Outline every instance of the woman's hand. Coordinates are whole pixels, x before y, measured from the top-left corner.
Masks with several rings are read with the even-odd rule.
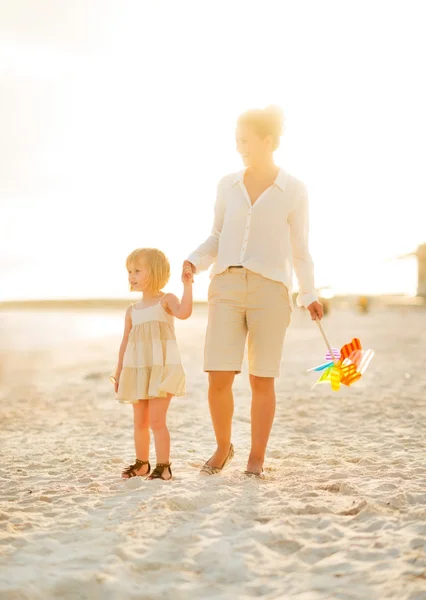
[[[317,301],[313,301],[307,308],[311,316],[311,319],[315,321],[317,319],[321,320],[323,318],[324,314],[323,307],[321,303]]]

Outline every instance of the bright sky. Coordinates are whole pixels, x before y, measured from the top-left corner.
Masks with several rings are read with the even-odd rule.
[[[234,143],[235,119],[245,109],[278,103],[285,110],[287,129],[276,162],[307,184],[311,206],[311,250],[316,266],[317,286],[332,286],[337,292],[414,292],[416,283],[415,260],[390,261],[394,256],[412,251],[426,239],[426,93],[424,83],[424,61],[426,54],[422,1],[307,1],[229,0],[201,1],[81,0],[0,0],[0,299],[127,296],[125,256],[137,246],[157,246],[167,253],[174,273],[168,289],[180,294],[180,266],[185,256],[209,235],[218,178],[242,167]],[[208,275],[196,278],[195,297],[205,299]]]

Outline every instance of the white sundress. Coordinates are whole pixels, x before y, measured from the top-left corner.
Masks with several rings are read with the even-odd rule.
[[[147,308],[135,309],[133,305],[131,311],[132,326],[123,360],[123,366],[120,376],[117,394],[117,400],[122,403],[136,403],[140,400],[155,398],[163,398],[170,394],[174,396],[183,396],[185,392],[185,373],[183,368],[174,330],[174,317],[166,312],[160,302]]]

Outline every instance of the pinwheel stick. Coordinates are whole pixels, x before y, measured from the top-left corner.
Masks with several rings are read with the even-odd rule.
[[[332,359],[334,363],[338,362],[335,357],[333,351],[324,331],[324,330],[320,321],[317,317],[316,322],[319,328],[324,340],[329,352]]]

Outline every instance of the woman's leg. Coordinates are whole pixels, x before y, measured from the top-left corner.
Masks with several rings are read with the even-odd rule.
[[[166,421],[167,412],[171,398],[171,394],[166,398],[157,398],[149,400],[150,414],[150,424],[154,437],[156,453],[156,459],[157,463],[169,463],[170,459],[170,436]],[[163,474],[163,479],[170,479],[170,472],[166,469]]]
[[[275,414],[275,408],[276,404],[275,395],[274,378],[264,377],[258,377],[250,374],[250,381],[252,392],[251,417],[251,449],[247,465],[247,470],[253,472],[262,472],[266,449]]]
[[[234,407],[232,388],[235,374],[240,372],[243,359],[247,330],[245,305],[246,291],[246,269],[230,269],[226,272],[214,277],[209,288],[209,310],[205,346],[204,370],[209,373],[209,389],[208,394],[210,413],[217,443],[217,450],[206,465],[213,467],[221,468],[230,451],[232,422]]]
[[[209,387],[208,394],[210,413],[217,443],[217,450],[208,462],[209,466],[220,468],[223,464],[229,453],[231,442],[232,420],[234,409],[234,403],[232,389],[235,372],[225,372],[215,371],[209,373]]]
[[[282,283],[267,279],[257,274],[249,272],[248,277],[248,304],[247,311],[249,371],[252,394],[251,419],[251,449],[248,461],[247,470],[253,472],[261,472],[265,456],[265,453],[275,414],[275,391],[274,378],[279,377],[285,334],[291,318],[291,308],[288,290]]]
[[[142,461],[149,461],[149,456],[150,435],[149,430],[149,417],[150,417],[148,400],[143,400],[133,404],[134,416],[134,439],[136,458]],[[139,470],[134,469],[137,475],[142,475],[147,474],[149,466],[144,464]],[[128,478],[129,475],[123,473],[123,478]]]

